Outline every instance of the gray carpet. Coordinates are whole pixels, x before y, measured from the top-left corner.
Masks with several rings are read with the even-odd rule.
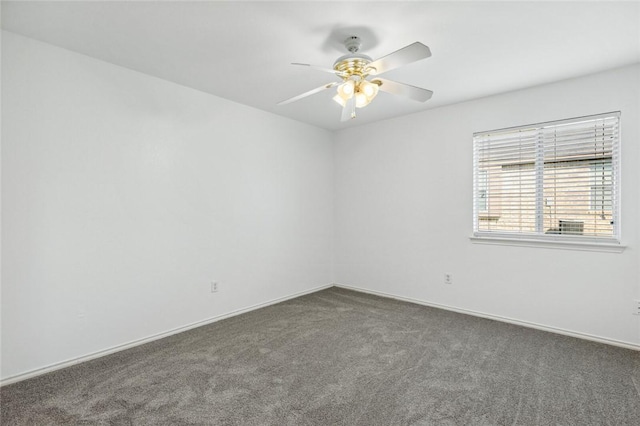
[[[176,335],[122,352],[1,388],[1,425],[97,424],[134,425],[400,425],[411,424],[434,425],[640,425],[640,353],[633,351],[336,288],[331,288]]]

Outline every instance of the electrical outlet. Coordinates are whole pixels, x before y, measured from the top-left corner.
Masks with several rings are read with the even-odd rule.
[[[212,281],[211,284],[211,293],[215,293],[218,292],[218,282],[216,281]]]
[[[639,315],[640,317],[640,300],[635,300],[633,314],[635,315]]]
[[[452,275],[450,274],[444,274],[444,283],[448,285],[451,285],[452,283]]]

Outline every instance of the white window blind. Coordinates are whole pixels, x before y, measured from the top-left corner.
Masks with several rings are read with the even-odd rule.
[[[619,242],[619,118],[618,112],[474,134],[474,236],[481,237],[530,238],[548,240],[568,240],[613,243]]]

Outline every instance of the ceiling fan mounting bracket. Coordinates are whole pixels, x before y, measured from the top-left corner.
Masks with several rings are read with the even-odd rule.
[[[352,53],[355,53],[359,51],[361,46],[361,41],[359,37],[357,36],[349,36],[344,42],[344,44],[347,50]]]

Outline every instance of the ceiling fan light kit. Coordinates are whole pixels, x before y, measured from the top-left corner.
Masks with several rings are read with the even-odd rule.
[[[377,94],[379,89],[377,84],[364,80],[356,81],[351,79],[338,86],[337,93],[333,98],[337,103],[344,107],[346,103],[351,97],[355,96],[355,104],[356,108],[361,108],[366,106],[374,99]]]
[[[433,91],[389,80],[378,78],[366,79],[370,76],[374,76],[413,62],[430,57],[431,53],[428,47],[420,42],[416,42],[379,59],[374,61],[369,56],[358,53],[361,45],[359,37],[351,36],[345,40],[344,44],[349,53],[337,59],[331,70],[313,65],[298,63],[292,65],[306,66],[323,71],[331,72],[341,79],[341,83],[332,82],[279,103],[279,105],[290,103],[330,88],[336,87],[337,94],[332,99],[343,107],[342,116],[342,121],[347,121],[356,117],[355,109],[366,107],[377,95],[380,90],[396,95],[404,96],[417,101],[423,102],[431,98]]]

